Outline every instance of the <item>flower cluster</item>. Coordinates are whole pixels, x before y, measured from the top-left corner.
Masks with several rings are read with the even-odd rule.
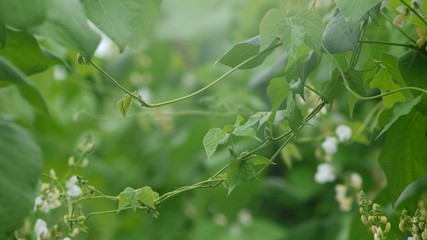
[[[422,17],[424,17],[425,14],[423,8],[423,0],[412,0],[410,5],[412,9],[408,8],[407,6],[403,5],[398,6],[396,9],[399,14],[394,18],[393,23],[394,24],[398,26],[403,27],[403,26],[406,21],[406,19],[409,15],[412,19],[413,15],[413,12],[410,11],[415,11]]]
[[[400,219],[399,225],[399,229],[403,232],[407,231],[411,233],[412,237],[411,238],[415,240],[427,240],[427,225],[426,212],[423,200],[418,203],[419,207],[416,211],[413,216],[410,216],[406,210],[403,210]]]
[[[34,211],[39,211],[47,213],[52,209],[53,209],[57,208],[61,206],[61,193],[54,183],[42,183],[41,186],[40,195],[36,196],[34,207]],[[56,179],[56,175],[54,169],[50,170],[50,177],[54,179]]]
[[[390,231],[391,225],[387,218],[381,209],[380,205],[373,203],[370,199],[369,201],[365,192],[361,191],[359,198],[359,211],[361,215],[361,220],[363,224],[369,226],[371,232],[374,236],[374,240],[382,240],[386,239],[387,235]]]
[[[354,200],[356,196],[359,192],[361,190],[362,184],[362,179],[360,175],[356,173],[351,173],[349,176],[347,181],[343,184],[337,184],[335,187],[336,194],[335,197],[339,204],[340,210],[344,212],[346,212],[350,211]]]

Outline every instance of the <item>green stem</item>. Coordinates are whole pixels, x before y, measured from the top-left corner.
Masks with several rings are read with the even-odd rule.
[[[414,46],[416,45],[409,44],[393,43],[392,42],[378,41],[361,40],[359,40],[359,43],[376,44],[384,45],[395,46],[405,47],[413,49],[418,50],[418,47]]]
[[[118,87],[127,94],[133,98],[140,103],[143,107],[153,108],[171,104],[185,100],[195,96],[205,91],[223,80],[228,76],[244,65],[251,61],[260,55],[264,53],[272,50],[282,45],[281,43],[274,46],[272,46],[245,60],[237,65],[215,80],[209,84],[202,88],[194,92],[189,94],[182,97],[158,103],[150,104],[144,101],[141,97],[137,96],[125,88],[121,84],[105,71],[91,60],[86,59],[88,63],[92,65],[114,83]]]
[[[416,10],[411,7],[413,6],[411,6],[404,1],[402,0],[399,1],[402,3],[414,13],[426,26],[427,24],[426,20],[424,20],[424,18],[420,15],[419,14]]]
[[[327,55],[330,56],[330,57],[336,66],[340,74],[343,79],[346,90],[348,91],[356,97],[362,100],[369,100],[381,98],[392,94],[406,90],[412,90],[419,91],[425,94],[427,94],[427,90],[415,87],[404,87],[386,92],[378,95],[367,97],[362,96],[357,93],[352,89],[350,87],[348,83],[348,80],[345,75],[342,69],[337,61],[333,56],[326,48],[322,43],[322,47]]]
[[[117,209],[112,210],[102,211],[89,213],[86,217],[85,221],[87,221],[87,219],[88,219],[92,216],[107,214],[112,213],[117,213]],[[124,210],[131,209],[134,207],[128,207],[121,209],[121,211]],[[137,208],[141,209],[147,209],[147,207],[143,206],[141,206]]]

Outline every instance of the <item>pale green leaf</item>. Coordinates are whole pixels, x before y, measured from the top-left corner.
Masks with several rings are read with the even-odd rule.
[[[374,78],[370,83],[369,85],[373,88],[378,88],[382,91],[380,92],[383,93],[400,88],[400,86],[394,82],[391,75],[386,69],[382,68],[377,72],[377,73]],[[396,102],[402,102],[405,100],[405,96],[402,93],[399,92],[389,95],[383,97],[383,101],[385,105],[389,108],[393,106]]]
[[[124,118],[125,118],[127,113],[132,105],[133,101],[134,103],[134,98],[131,96],[127,94],[124,97],[117,102],[117,105],[123,117]]]
[[[281,11],[277,9],[270,9],[272,10],[268,11],[261,21],[259,29],[261,38],[261,46],[260,50],[262,50],[266,49],[281,36],[282,36],[284,30],[283,26],[285,22],[285,17],[282,11]]]
[[[157,192],[153,191],[151,187],[147,186],[146,186],[139,189],[138,196],[139,201],[140,201],[145,205],[151,209],[155,209],[156,208],[155,203],[155,201],[158,197],[159,199],[159,194]]]
[[[274,165],[276,164],[269,159],[265,157],[256,155],[251,155],[247,160],[248,162],[254,166],[261,165],[270,165],[270,164]]]
[[[210,129],[203,139],[203,145],[208,158],[209,159],[217,149],[218,145],[223,144],[228,140],[229,134],[221,129],[219,128],[212,128],[214,129]]]
[[[140,189],[136,190],[130,187],[126,187],[119,195],[119,200],[117,212],[119,212],[124,209],[128,207],[132,207],[135,211],[139,204],[139,197]]]
[[[289,85],[284,77],[279,77],[281,78],[275,78],[271,80],[268,86],[267,91],[267,95],[271,103],[272,108],[271,112],[270,119],[274,119],[277,111],[280,107],[284,100],[285,100],[289,93],[290,89]]]
[[[337,6],[348,23],[349,23],[350,27],[353,27],[364,15],[368,13],[368,11],[374,7],[378,4],[383,0],[359,0],[355,1],[349,0],[335,0],[335,2]]]
[[[28,132],[16,125],[0,121],[0,200],[0,239],[11,239],[14,231],[23,224],[24,220],[34,205],[35,194],[38,179],[42,170],[42,152],[32,136]]]
[[[388,184],[388,190],[392,203],[394,204],[404,189],[411,183],[427,173],[427,167],[426,163],[427,155],[427,141],[425,136],[427,129],[427,116],[415,111],[411,111],[409,114],[402,116],[390,126],[386,134],[385,143],[379,158],[379,162],[386,176]]]

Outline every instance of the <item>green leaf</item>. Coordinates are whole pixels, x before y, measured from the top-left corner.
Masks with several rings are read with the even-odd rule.
[[[47,9],[50,2],[49,0],[0,0],[0,21],[11,27],[18,29],[27,29],[34,26],[41,24],[45,20],[47,13]]]
[[[7,33],[6,26],[2,23],[0,21],[0,49],[3,49],[5,47],[6,39],[6,31]]]
[[[369,85],[373,88],[378,88],[382,91],[380,92],[383,93],[400,88],[401,87],[392,80],[392,76],[386,69],[382,68],[377,72],[377,73],[374,78],[370,83]],[[385,105],[389,108],[393,106],[396,102],[402,102],[405,100],[405,96],[402,93],[399,92],[389,95],[383,97],[383,101]]]
[[[274,165],[276,164],[269,159],[265,157],[256,155],[253,155],[246,159],[250,164],[254,166],[261,165],[270,165],[270,164]]]
[[[369,10],[369,16],[372,21],[375,25],[379,26],[379,19],[381,15],[381,5],[383,4],[379,3],[381,4],[377,4],[376,6]]]
[[[335,3],[348,23],[349,23],[350,27],[352,27],[371,9],[381,2],[383,0],[360,0],[356,1],[346,0],[335,0]]]
[[[139,191],[138,196],[139,202],[140,200],[143,204],[152,209],[156,209],[155,202],[155,200],[159,198],[159,194],[157,192],[153,191],[151,187],[147,186],[146,186],[139,189],[137,190]]]
[[[217,149],[218,145],[223,144],[228,141],[229,133],[225,132],[219,128],[212,128],[214,129],[210,129],[203,139],[203,145],[208,158],[209,159]]]
[[[294,146],[296,145],[292,143],[288,143],[282,150],[280,153],[281,157],[288,168],[291,169],[292,167],[292,159],[294,158],[298,160],[302,160],[302,157],[300,152],[297,146]]]
[[[27,33],[14,31],[7,29],[7,36],[4,48],[0,49],[0,55],[7,59],[24,73],[27,75],[29,75],[46,70],[49,67],[56,64],[62,64],[59,60],[51,58],[46,57],[43,53],[38,44],[35,38],[31,35]]]
[[[396,103],[394,107],[393,108],[393,112],[391,117],[384,126],[380,133],[375,137],[377,138],[387,131],[399,118],[410,113],[413,108],[421,101],[421,96],[418,96],[418,97],[414,99],[411,101],[406,101],[402,103]]]
[[[117,102],[117,105],[123,117],[124,118],[125,118],[127,113],[132,105],[133,101],[134,103],[134,98],[131,96],[127,94],[124,97]]]
[[[402,192],[409,184],[427,173],[427,167],[426,163],[427,155],[427,141],[425,136],[427,128],[427,116],[415,111],[413,111],[408,114],[401,117],[396,121],[392,125],[387,132],[383,149],[379,157],[379,162],[387,178],[389,194],[392,202],[394,204]]]
[[[0,205],[0,239],[12,239],[13,232],[23,224],[24,218],[28,215],[30,210],[34,205],[35,194],[38,179],[42,170],[42,152],[32,136],[22,128],[16,125],[6,122],[0,121]]]
[[[4,80],[9,82],[17,86],[21,93],[21,94],[34,108],[47,115],[48,113],[48,109],[46,104],[43,98],[40,93],[29,79],[27,79],[25,75],[18,69],[6,60],[0,56],[0,80]]]
[[[42,24],[32,29],[36,33],[47,37],[68,48],[83,52],[87,57],[91,57],[96,49],[100,41],[100,37],[91,30],[88,25],[86,16],[82,7],[79,1],[59,0],[53,0],[49,2],[46,19]]]
[[[130,187],[126,187],[119,195],[119,202],[117,212],[119,212],[124,209],[128,207],[132,207],[135,211],[140,204],[139,200],[139,196],[140,190],[136,190]]]
[[[289,123],[289,125],[291,129],[295,134],[296,135],[300,126],[302,123],[304,118],[300,110],[296,104],[295,99],[295,95],[289,95],[287,99],[287,106],[285,112],[286,117]]]
[[[392,78],[392,80],[396,83],[401,87],[404,87],[409,86],[408,85],[403,78],[400,71],[399,70],[398,59],[394,56],[390,54],[383,52],[381,55],[381,66],[382,66],[391,74]],[[413,94],[409,91],[402,91],[401,93],[407,98],[414,98]]]
[[[300,78],[302,82],[302,85],[304,85],[306,80],[308,76],[319,64],[321,59],[319,58],[321,57],[320,54],[316,53],[315,51],[311,50],[307,55],[307,56],[302,65],[301,74],[300,73]],[[303,95],[302,93],[302,96],[304,99]]]
[[[233,68],[235,67],[244,61],[254,56],[259,55],[250,61],[243,65],[238,68],[241,69],[247,69],[254,68],[262,64],[266,57],[271,54],[274,49],[272,48],[271,50],[260,52],[260,36],[257,36],[243,42],[239,43],[234,46],[218,60],[215,64],[219,62]],[[276,44],[273,41],[272,45]]]
[[[228,186],[228,194],[230,194],[235,187],[244,182],[246,182],[252,180],[256,175],[256,173],[252,165],[247,161],[242,160],[232,159],[229,165],[229,169],[226,174],[226,179]]]
[[[420,51],[416,51],[411,49],[407,51],[398,58],[398,64],[400,72],[407,85],[410,86],[417,87],[425,89],[427,88],[427,82],[425,76],[427,76],[427,72],[426,63],[427,65],[426,55]],[[413,91],[415,96],[422,94],[418,91]]]
[[[153,15],[144,15],[143,12],[151,3],[158,0],[124,0],[120,1],[112,0],[84,0],[83,5],[89,19],[101,30],[117,44],[122,52],[126,46],[134,35],[136,30],[144,26],[145,21],[152,22]]]
[[[330,79],[325,82],[322,86],[321,90],[321,94],[323,99],[330,103],[337,97],[346,91],[343,80],[340,73],[339,73],[338,69],[335,69]]]
[[[272,107],[270,118],[274,120],[277,111],[280,107],[281,105],[288,95],[290,90],[289,84],[287,83],[285,78],[281,77],[279,78],[275,78],[271,80],[268,86],[267,91],[267,95],[270,100]]]
[[[277,41],[280,36],[282,36],[283,32],[283,25],[285,21],[285,17],[282,11],[281,11],[277,9],[270,9],[263,18],[260,24],[259,28],[261,39],[261,46],[260,50],[262,50],[266,49],[273,43]]]
[[[337,8],[334,14],[328,23],[323,34],[322,40],[323,44],[330,53],[340,53],[348,51],[353,51],[357,49],[360,32],[360,27],[356,25],[352,29],[349,25],[344,18],[340,11]]]

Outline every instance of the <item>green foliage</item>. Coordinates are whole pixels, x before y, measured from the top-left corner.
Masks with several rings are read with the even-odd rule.
[[[349,24],[351,28],[371,9],[376,5],[381,3],[381,0],[363,0],[357,1],[339,0],[335,0],[335,3],[342,14],[346,20]]]
[[[48,12],[47,14],[50,1],[46,0],[18,0],[14,1],[2,0],[0,3],[0,22],[4,23],[12,27],[19,29],[28,29],[32,27],[36,26],[40,24],[47,19]]]
[[[289,86],[285,79],[281,78],[275,78],[270,81],[270,82],[267,89],[267,96],[269,97],[271,104],[271,114],[270,118],[274,120],[276,115],[277,109],[278,111],[283,102],[286,98],[290,90]]]
[[[119,110],[123,117],[124,118],[125,118],[127,113],[132,105],[133,101],[134,103],[134,97],[133,99],[130,95],[126,94],[123,98],[118,101],[117,104]]]
[[[249,161],[236,159],[232,159],[229,164],[229,169],[226,174],[226,179],[228,187],[228,195],[232,192],[234,188],[242,183],[252,180],[256,175],[256,174],[255,170],[253,166]]]
[[[0,121],[0,188],[0,220],[0,239],[9,239],[13,234],[14,230],[18,228],[23,222],[25,217],[29,214],[30,209],[33,207],[35,196],[34,191],[42,166],[43,159],[41,150],[29,133],[21,127],[4,121]]]
[[[159,194],[151,189],[151,187],[147,186],[138,189],[134,189],[130,187],[125,188],[118,196],[119,202],[117,210],[118,212],[128,207],[132,207],[135,211],[137,207],[141,207],[141,203],[142,204],[150,209],[156,209],[155,202],[159,197]]]

